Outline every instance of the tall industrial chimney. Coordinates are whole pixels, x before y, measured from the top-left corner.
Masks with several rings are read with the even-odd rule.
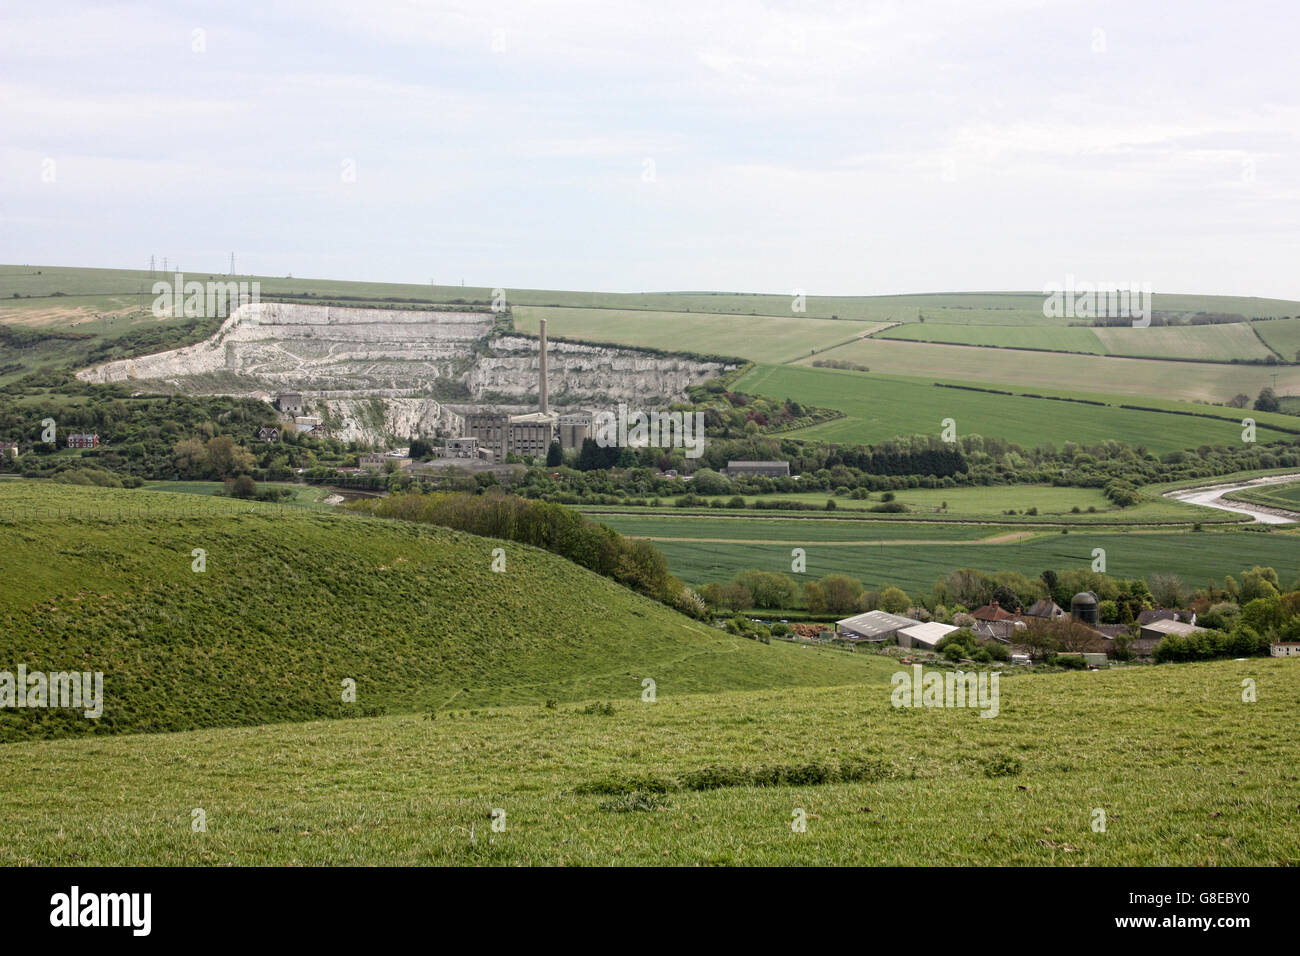
[[[540,376],[539,387],[540,409],[542,413],[548,413],[548,380],[547,357],[547,321],[544,317],[539,322],[540,344]]]

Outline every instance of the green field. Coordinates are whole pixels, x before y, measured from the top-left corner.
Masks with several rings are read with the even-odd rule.
[[[1300,313],[1291,318],[1253,323],[1253,327],[1261,338],[1286,361],[1300,361],[1296,356],[1300,356]]]
[[[1272,354],[1256,335],[1249,323],[1176,327],[1118,328],[1063,327],[1044,324],[1039,326],[947,325],[928,321],[923,324],[913,323],[888,329],[876,334],[881,338],[913,341],[1027,350],[1042,350],[1102,355],[1189,360],[1202,362],[1263,361]],[[1026,356],[1017,361],[1030,361]]]
[[[723,864],[1300,866],[1300,829],[1286,824],[1300,801],[1294,716],[1300,673],[1293,661],[1260,659],[1071,673],[1002,676],[997,718],[983,719],[968,709],[891,707],[888,659],[869,656],[880,665],[851,686],[689,696],[662,689],[655,703],[643,703],[631,681],[606,716],[569,705],[441,714],[433,722],[414,715],[108,739],[18,743],[0,747],[0,863],[7,865],[376,865],[666,865]],[[862,768],[855,783],[734,785],[757,775],[795,781],[834,773],[850,760]],[[1257,681],[1258,703],[1241,703],[1242,679]],[[194,809],[204,810],[207,832],[191,832]],[[504,831],[492,832],[492,811],[504,811]],[[791,829],[798,809],[806,815],[806,833]],[[1107,814],[1104,833],[1092,830],[1099,809]]]
[[[409,712],[630,694],[650,675],[668,693],[851,682],[865,673],[865,660],[829,650],[807,652],[779,642],[768,647],[709,628],[545,551],[427,526],[141,490],[119,491],[31,482],[0,484],[0,660],[42,671],[102,670],[107,701],[102,719],[93,722],[68,709],[0,709],[0,741],[81,733],[150,732],[351,716],[382,710]],[[341,703],[341,680],[356,680],[357,704]],[[493,548],[505,548],[506,572],[492,573]],[[206,551],[206,571],[192,570],[194,548]]]
[[[1177,362],[1104,356],[992,351],[984,348],[869,338],[827,351],[797,364],[806,365],[817,359],[849,361],[891,375],[1047,390],[1125,394],[1133,397],[1225,403],[1241,392],[1253,398],[1263,387],[1276,385],[1277,394],[1300,394],[1300,366],[1279,366]]]
[[[684,540],[702,536],[688,533],[675,540],[665,534],[656,537],[655,546],[667,556],[672,572],[691,585],[730,580],[739,571],[751,568],[790,573],[792,546],[805,547],[810,580],[832,573],[847,573],[871,589],[893,584],[915,595],[928,594],[934,582],[956,568],[972,568],[985,571],[1014,570],[1036,578],[1044,569],[1059,570],[1090,567],[1095,547],[1106,551],[1107,573],[1123,578],[1144,577],[1157,572],[1175,573],[1187,584],[1199,587],[1257,565],[1273,566],[1288,587],[1300,572],[1300,535],[1281,531],[1180,531],[1154,532],[1078,529],[1065,535],[1051,530],[997,544],[975,542],[955,544],[956,534],[941,542],[927,541],[909,531],[854,548],[829,538],[821,548],[816,525],[810,521],[802,536],[777,544]],[[610,520],[611,527],[620,528],[619,520]]]
[[[862,337],[879,328],[879,324],[777,315],[720,316],[695,313],[590,309],[518,307],[514,310],[516,328],[535,334],[543,317],[548,321],[548,334],[558,337],[623,345],[685,350],[712,355],[737,356],[755,361],[785,362]]]
[[[582,506],[581,511],[624,515],[631,521],[716,523],[719,529],[745,522],[770,527],[775,520],[790,523],[814,521],[819,528],[835,524],[863,528],[901,524],[924,529],[928,524],[967,521],[1019,524],[1109,524],[1119,525],[1206,522],[1241,522],[1244,516],[1151,495],[1134,506],[1120,509],[1097,488],[1020,484],[929,489],[911,488],[893,492],[895,501],[908,507],[908,512],[894,514],[868,511],[882,504],[882,492],[873,493],[869,499],[860,500],[818,492],[742,496],[746,502],[786,502],[822,505],[829,499],[835,502],[834,514],[841,520],[829,520],[827,515],[800,511],[717,509],[680,509],[670,503],[655,507]],[[683,518],[683,511],[700,512],[704,517]],[[726,504],[730,496],[708,499]],[[1037,515],[1025,514],[1031,509],[1037,509]]]
[[[1217,421],[1187,416],[944,388],[914,379],[870,373],[791,366],[758,366],[737,380],[737,390],[841,410],[847,417],[791,433],[792,437],[815,438],[843,442],[872,443],[901,435],[924,434],[939,436],[944,418],[954,418],[958,435],[999,436],[1028,448],[1051,444],[1060,449],[1066,442],[1089,445],[1110,439],[1143,446],[1156,453],[1196,447],[1203,444],[1239,444],[1241,437],[1240,421]],[[1266,426],[1260,420],[1259,441],[1277,440],[1286,436]]]

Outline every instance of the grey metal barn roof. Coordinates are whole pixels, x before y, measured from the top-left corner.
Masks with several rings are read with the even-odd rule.
[[[854,632],[865,637],[871,637],[888,634],[923,622],[877,610],[837,621],[837,627]]]

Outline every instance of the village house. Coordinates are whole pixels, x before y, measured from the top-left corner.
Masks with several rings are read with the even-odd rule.
[[[265,442],[278,442],[280,439],[280,431],[278,427],[269,426],[258,429],[258,438]]]
[[[1024,617],[1038,618],[1050,620],[1058,620],[1068,616],[1066,611],[1049,598],[1045,598],[1036,602],[1024,612]]]
[[[1270,656],[1275,657],[1300,657],[1300,642],[1275,642],[1270,644]]]
[[[82,433],[74,433],[68,435],[67,442],[67,448],[86,449],[98,448],[100,441],[98,434]]]

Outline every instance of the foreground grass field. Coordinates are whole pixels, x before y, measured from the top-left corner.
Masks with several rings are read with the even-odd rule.
[[[1294,731],[1294,702],[1300,694],[1300,661],[1256,660],[1001,677],[999,716],[986,720],[970,709],[892,708],[887,670],[852,686],[686,696],[662,692],[653,704],[632,693],[616,695],[611,714],[574,706],[515,708],[422,718],[418,715],[93,740],[17,743],[0,747],[0,863],[7,865],[340,865],[345,864],[558,865],[826,864],[1300,866],[1300,747]],[[812,779],[849,761],[866,770],[855,783],[692,788],[768,770],[775,776]],[[1258,702],[1242,702],[1244,679],[1255,681]],[[492,831],[492,811],[504,812],[504,830]],[[791,829],[798,810],[806,817],[806,833]],[[194,832],[195,810],[202,810],[206,831]],[[1103,833],[1092,826],[1105,813]]]
[[[580,699],[639,692],[642,679],[653,676],[666,694],[859,680],[872,669],[868,659],[831,650],[806,651],[780,642],[767,646],[705,626],[545,551],[428,526],[144,491],[117,491],[16,481],[0,483],[0,669],[102,671],[106,701],[102,719],[86,720],[77,709],[0,709],[0,741],[92,733],[150,732],[380,713]],[[356,703],[342,702],[344,679],[356,681]],[[491,571],[495,548],[505,549],[505,572]],[[203,550],[204,570],[194,570],[195,548]]]
[[[787,365],[760,365],[743,375],[736,383],[737,390],[841,410],[847,417],[790,433],[790,437],[845,442],[873,443],[902,435],[923,434],[939,436],[944,418],[953,418],[959,435],[999,436],[1028,448],[1051,444],[1060,449],[1065,443],[1092,444],[1110,439],[1144,446],[1157,453],[1217,444],[1240,444],[1242,427],[1239,419],[1206,419],[1192,416],[940,387],[930,382],[881,374]],[[1291,436],[1266,425],[1261,417],[1256,432],[1262,442]],[[1188,406],[1189,411],[1224,412]],[[932,364],[931,373],[942,368]]]

